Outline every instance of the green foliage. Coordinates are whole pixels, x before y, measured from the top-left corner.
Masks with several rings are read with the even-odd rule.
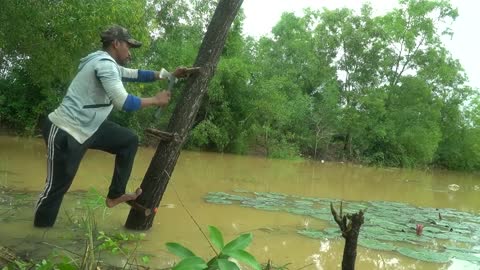
[[[285,159],[291,159],[298,158],[300,154],[299,147],[294,143],[290,143],[286,141],[288,140],[280,138],[281,141],[279,141],[270,139],[270,140],[267,145],[268,145],[268,156],[272,158]],[[280,136],[277,132],[276,135]]]
[[[204,260],[202,258],[194,256],[190,256],[185,258],[172,268],[172,270],[187,270],[189,269],[194,270],[198,270],[207,269],[208,267]]]
[[[217,228],[213,226],[209,226],[208,228],[210,233],[210,238],[212,242],[218,250],[222,250],[224,247],[224,242],[223,237],[221,233]]]
[[[184,259],[190,257],[195,257],[195,254],[187,248],[186,248],[181,245],[177,243],[167,243],[166,245],[168,250],[174,254],[182,259]]]
[[[10,65],[2,66],[1,74],[5,74],[2,78],[7,80],[8,84],[0,84],[0,96],[9,104],[5,111],[0,111],[0,115],[3,124],[7,124],[21,132],[32,134],[40,120],[58,105],[75,73],[79,59],[91,51],[100,48],[99,33],[108,25],[115,23],[122,24],[128,27],[134,36],[148,44],[148,38],[149,34],[146,29],[148,11],[145,0],[129,1],[80,1],[76,0],[60,1],[14,1],[8,0],[2,2],[0,33],[2,62],[8,59]]]
[[[468,105],[461,106],[465,108],[464,113],[459,109],[463,101],[457,97],[452,98],[443,105],[442,112],[442,128],[443,136],[438,149],[435,162],[438,166],[458,170],[479,170],[480,156],[479,150],[480,142],[480,132],[478,118],[479,112],[479,100],[477,95],[470,101]]]
[[[62,255],[53,254],[47,258],[35,263],[36,262],[30,262],[16,261],[2,268],[2,270],[28,270],[32,269],[39,270],[49,270],[53,269],[58,270],[75,270],[79,269],[75,264],[72,259],[66,256]]]
[[[38,116],[41,112],[42,108],[41,107],[44,102],[44,97],[41,92],[40,88],[32,84],[24,70],[15,69],[9,77],[0,81],[0,118],[2,123],[8,123],[9,125],[20,133],[24,133],[30,135],[34,135],[34,128],[39,121]]]
[[[225,245],[221,232],[215,226],[209,226],[210,237],[210,241],[218,250],[217,256],[210,259],[207,264],[202,258],[197,256],[187,248],[177,243],[167,243],[166,246],[169,251],[181,258],[181,261],[173,267],[173,270],[185,270],[196,269],[200,270],[207,269],[212,270],[216,269],[223,270],[230,270],[239,269],[236,263],[230,261],[231,258],[244,263],[256,270],[260,270],[261,266],[251,254],[244,250],[252,242],[252,233],[243,234]]]
[[[190,140],[190,143],[198,147],[207,148],[213,148],[218,151],[223,152],[229,140],[228,136],[227,131],[216,125],[212,121],[208,120],[204,120],[198,124],[192,132]],[[211,143],[214,146],[210,146]]]
[[[422,81],[416,78],[404,77],[401,86],[392,90],[388,101],[387,124],[387,134],[386,143],[390,143],[389,152],[385,154],[389,160],[398,161],[398,164],[390,164],[396,166],[400,166],[429,165],[433,159],[441,137],[440,130],[440,114],[439,105],[428,86]]]
[[[128,234],[124,233],[120,233],[113,235],[107,235],[105,232],[101,231],[98,233],[97,240],[99,241],[98,250],[105,250],[111,252],[112,254],[116,254],[120,253],[125,256],[129,256],[129,251],[123,247],[124,242],[125,243],[139,241],[143,240],[145,238],[145,234],[134,234],[132,233]]]

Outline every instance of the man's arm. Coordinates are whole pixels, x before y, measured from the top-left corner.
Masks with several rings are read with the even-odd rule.
[[[156,95],[152,97],[142,98],[129,94],[122,108],[123,110],[128,112],[131,111],[135,111],[141,108],[142,108],[150,106],[156,106],[165,107],[169,102],[171,95],[172,94],[168,91],[161,91],[156,94]]]
[[[158,80],[162,80],[167,78],[167,74],[171,74],[168,71],[162,68],[160,71],[143,70],[137,69],[132,69],[126,68],[122,66],[118,66],[120,67],[122,82],[152,82]],[[193,68],[177,67],[172,74],[177,78],[182,78],[187,77],[191,74],[198,72],[200,68]]]
[[[153,82],[157,80],[161,80],[160,72],[158,71],[145,70],[135,69],[126,68],[122,66],[118,66],[120,67],[122,81],[125,82]]]
[[[171,92],[169,91],[159,91],[155,96],[147,98],[141,98],[142,103],[141,104],[142,109],[144,107],[155,105],[156,106],[165,107],[169,103],[171,96]]]
[[[166,91],[160,92],[153,97],[141,98],[127,93],[120,79],[117,68],[114,63],[107,61],[101,61],[96,68],[96,73],[97,77],[101,82],[105,90],[107,95],[112,102],[115,108],[129,112],[138,110],[141,108],[154,105],[159,106],[166,106],[170,99],[170,92]]]

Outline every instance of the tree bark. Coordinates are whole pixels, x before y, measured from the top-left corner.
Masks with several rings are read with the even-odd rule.
[[[164,141],[160,141],[155,153],[145,175],[141,185],[143,192],[135,201],[146,208],[155,209],[159,205],[167,186],[186,138],[192,126],[204,96],[208,89],[208,83],[213,76],[225,43],[229,29],[239,10],[243,0],[220,0],[217,6],[202,43],[194,65],[201,68],[199,73],[188,80],[185,88],[182,92],[182,96],[176,106],[167,128],[167,132],[177,135],[178,140]],[[132,208],[124,226],[129,229],[140,230],[148,230],[152,225],[156,211],[152,211],[151,215],[146,216],[144,212]]]
[[[331,210],[332,214],[342,233],[342,237],[345,238],[345,243],[342,262],[342,270],[354,270],[357,252],[357,243],[361,225],[364,223],[364,211],[360,210],[359,212],[352,215],[349,214],[345,215],[342,214],[342,202],[340,205],[340,212],[338,215],[333,206],[331,202]]]

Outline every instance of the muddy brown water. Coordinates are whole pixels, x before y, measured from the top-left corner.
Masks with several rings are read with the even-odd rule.
[[[277,265],[289,264],[288,269],[340,269],[344,240],[326,240],[310,239],[296,233],[298,229],[321,227],[322,221],[283,212],[271,212],[237,206],[205,203],[204,196],[209,192],[231,192],[238,189],[261,192],[277,192],[291,195],[359,201],[389,201],[406,203],[422,207],[451,208],[480,215],[480,175],[445,171],[427,171],[365,167],[351,164],[305,161],[272,160],[259,157],[200,152],[182,151],[156,217],[152,228],[146,232],[146,238],[140,243],[139,252],[152,255],[150,265],[161,268],[170,265],[177,259],[166,250],[165,242],[179,242],[205,258],[215,255],[188,213],[186,208],[203,230],[208,233],[207,226],[214,225],[222,231],[226,242],[245,232],[253,232],[253,241],[247,250],[263,263],[270,259]],[[65,197],[57,223],[53,229],[36,229],[32,227],[33,206],[39,193],[43,190],[46,173],[46,154],[43,140],[0,136],[0,185],[3,189],[0,203],[8,203],[12,193],[25,194],[15,209],[0,214],[9,215],[8,219],[0,219],[0,244],[32,254],[48,254],[57,246],[78,244],[78,251],[85,244],[81,241],[70,239],[72,225],[67,216],[74,216],[87,191],[93,188],[104,195],[107,191],[113,166],[114,157],[106,153],[90,150],[84,158],[71,188]],[[358,247],[357,269],[479,269],[478,266],[459,260],[454,260],[447,264],[430,263],[414,260],[393,252],[384,252]],[[97,219],[99,229],[108,232],[126,232],[123,226],[130,209],[125,203],[117,207],[103,211]],[[154,152],[154,148],[139,148],[128,189],[133,191],[140,183]],[[452,185],[458,185],[458,190],[452,191]]]

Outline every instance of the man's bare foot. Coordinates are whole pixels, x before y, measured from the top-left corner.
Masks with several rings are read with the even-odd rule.
[[[136,193],[127,193],[117,198],[113,199],[107,198],[106,200],[106,204],[108,208],[111,208],[119,204],[127,201],[134,200],[142,193],[142,189],[141,188],[137,188],[135,192]]]

